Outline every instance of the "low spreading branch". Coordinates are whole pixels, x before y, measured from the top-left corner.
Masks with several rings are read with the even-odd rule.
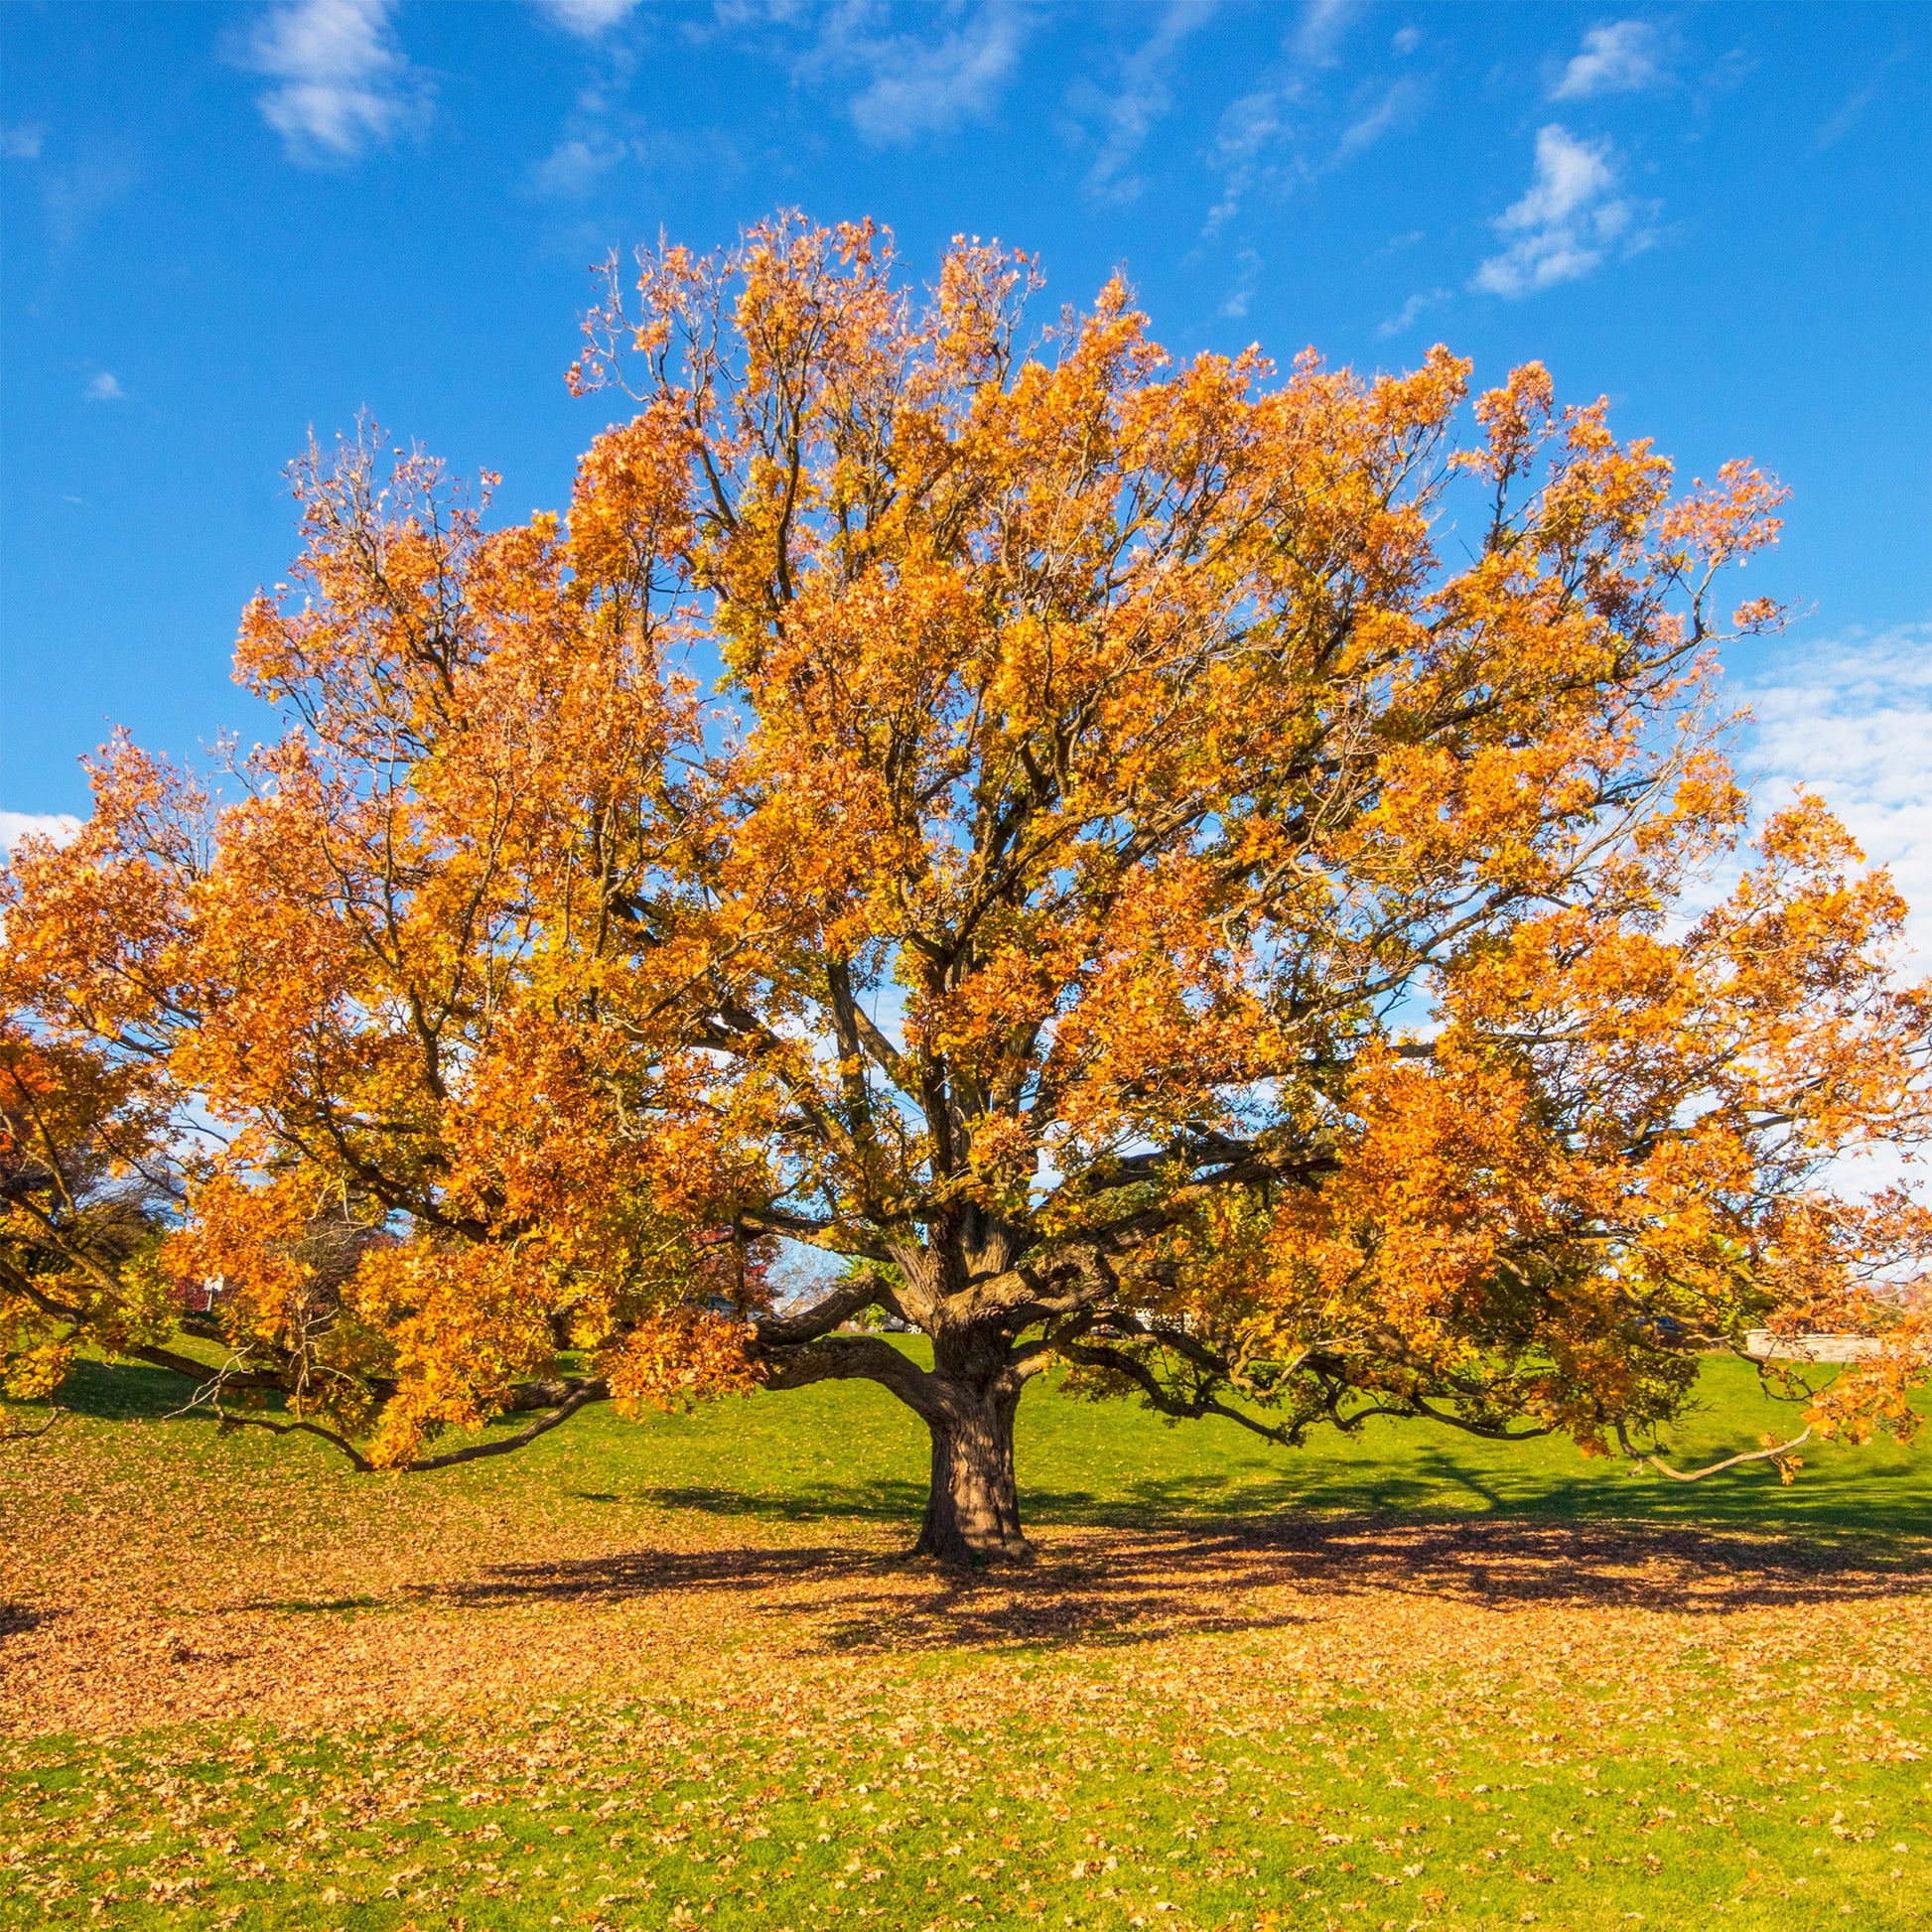
[[[37,1440],[48,1435],[69,1412],[55,1404],[45,1420],[36,1427],[24,1427],[14,1424],[11,1418],[0,1419],[0,1448]]]
[[[557,1406],[514,1434],[431,1456],[418,1457],[400,1465],[403,1473],[420,1473],[517,1451],[564,1423],[590,1404],[610,1399],[610,1385],[600,1377],[586,1381]]]
[[[1696,1470],[1681,1471],[1655,1454],[1632,1451],[1626,1438],[1623,1443],[1626,1452],[1632,1453],[1638,1468],[1647,1463],[1661,1474],[1681,1482],[1694,1482],[1734,1467],[1770,1459],[1785,1468],[1787,1458],[1810,1439],[1813,1432],[1808,1428],[1786,1444],[1769,1446],[1736,1454]]]

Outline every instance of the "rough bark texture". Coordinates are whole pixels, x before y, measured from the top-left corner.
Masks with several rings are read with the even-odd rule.
[[[1015,1468],[1014,1422],[1024,1382],[1014,1369],[1011,1338],[999,1324],[985,1321],[941,1325],[934,1339],[934,1367],[923,1391],[929,1400],[921,1408],[931,1440],[931,1478],[927,1505],[915,1553],[951,1563],[1025,1562],[1034,1555],[1021,1529]]]
[[[977,1564],[1030,1561],[1034,1552],[1022,1532],[1017,1493],[1014,1449],[1014,1422],[1020,1391],[1018,1386],[988,1390],[941,1384],[939,1413],[927,1418],[931,1444],[931,1479],[926,1509],[914,1553],[949,1563]]]
[[[921,1309],[929,1317],[935,1367],[928,1372],[881,1335],[836,1332],[837,1325],[870,1302],[902,1315],[900,1300],[872,1279],[842,1286],[809,1311],[759,1320],[753,1349],[768,1389],[795,1388],[828,1379],[863,1378],[883,1385],[915,1413],[927,1427],[931,1448],[931,1481],[925,1513],[913,1554],[961,1565],[1028,1562],[1034,1554],[1022,1531],[1015,1470],[1014,1426],[1018,1403],[1030,1374],[1043,1359],[1016,1349],[1008,1320],[996,1318],[947,1318],[944,1310]]]

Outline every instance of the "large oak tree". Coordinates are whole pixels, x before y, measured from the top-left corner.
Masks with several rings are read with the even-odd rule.
[[[23,1362],[88,1333],[159,1359],[164,1337],[102,1325],[114,1279],[153,1320],[153,1277],[92,1252],[49,1187],[133,1107],[189,1191],[165,1266],[224,1281],[209,1410],[326,1434],[367,1465],[419,1468],[518,1445],[582,1408],[863,1376],[902,1399],[930,1431],[933,1481],[919,1548],[946,1559],[1024,1554],[1013,1453],[1015,1407],[1040,1372],[1286,1441],[1378,1414],[1637,1451],[1682,1409],[1703,1354],[1758,1326],[1882,1331],[1886,1350],[1809,1404],[1827,1427],[1911,1427],[1905,1392],[1927,1367],[1926,1215],[1898,1192],[1860,1202],[1833,1190],[1848,1151],[1923,1137],[1930,1001],[1887,977],[1904,907],[1815,798],[1786,802],[1743,848],[1748,804],[1722,756],[1714,647],[1777,618],[1761,600],[1724,619],[1716,580],[1775,535],[1779,489],[1744,464],[1675,494],[1668,461],[1610,433],[1603,404],[1560,410],[1536,364],[1467,407],[1467,365],[1441,348],[1403,376],[1161,352],[1121,284],[1030,337],[1027,259],[957,242],[923,297],[904,288],[884,233],[778,219],[719,257],[647,252],[591,317],[574,387],[629,401],[581,462],[569,513],[496,528],[425,459],[360,441],[296,469],[307,542],[293,584],[246,611],[237,675],[289,713],[287,737],[232,763],[225,803],[122,742],[97,762],[95,814],[69,848],[26,847],[9,881],[7,987],[22,1052],[65,1053],[108,1102],[11,1181],[0,1273]],[[779,1236],[834,1258],[818,1292],[773,1311],[744,1259]],[[154,1127],[162,1100],[231,1137],[214,1158]],[[520,1407],[528,1426],[439,1452],[433,1438]],[[871,1311],[924,1331],[933,1366],[852,1320]],[[234,1411],[237,1392],[274,1387],[288,1412]]]

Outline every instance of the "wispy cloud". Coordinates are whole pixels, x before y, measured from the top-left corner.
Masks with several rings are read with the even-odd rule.
[[[887,31],[883,10],[871,0],[840,0],[824,13],[816,41],[794,67],[801,78],[838,75],[857,83],[846,108],[861,137],[875,145],[903,145],[929,133],[943,133],[990,113],[1014,71],[1032,21],[1024,0],[982,0],[969,11],[953,6],[945,11],[959,22],[935,37]],[[764,14],[775,25],[790,25],[804,10],[780,0],[767,0]],[[730,9],[725,17],[736,20],[747,9]]]
[[[1480,263],[1470,287],[1513,299],[1589,274],[1614,246],[1628,255],[1647,245],[1652,236],[1644,223],[1655,207],[1619,194],[1619,173],[1613,149],[1606,137],[1585,142],[1554,122],[1537,132],[1534,179],[1528,192],[1490,224],[1509,243],[1502,252]]]
[[[69,249],[77,245],[92,220],[135,185],[135,170],[123,161],[99,158],[77,160],[71,166],[43,168],[40,182],[41,198],[52,240],[58,249]]]
[[[551,152],[529,170],[522,185],[524,194],[542,201],[582,201],[594,193],[600,182],[624,163],[640,158],[646,129],[642,119],[628,109],[628,89],[638,62],[635,49],[621,38],[598,47],[594,73],[579,90]],[[617,14],[606,6],[606,25],[616,24]]]
[[[627,37],[614,36],[597,46],[594,74],[578,92],[549,153],[527,170],[519,186],[525,198],[553,204],[582,204],[634,195],[639,171],[669,171],[719,182],[737,179],[745,165],[729,134],[718,127],[682,134],[655,127],[633,104],[630,87],[638,68],[638,51]],[[610,222],[565,218],[563,226],[551,228],[549,245],[572,257],[609,247]]]
[[[1569,61],[1551,94],[1554,99],[1586,99],[1606,93],[1642,91],[1666,84],[1669,74],[1662,40],[1651,26],[1636,20],[1625,20],[1592,28],[1585,34],[1582,50]]]
[[[1366,258],[1370,261],[1384,259],[1407,249],[1426,239],[1426,231],[1418,228],[1391,237],[1388,241]]]
[[[1909,43],[1901,43],[1886,57],[1879,61],[1864,84],[1856,90],[1814,130],[1810,145],[1815,153],[1834,146],[1856,130],[1872,104],[1888,91],[1893,70],[1912,57]]]
[[[1820,152],[1837,144],[1855,130],[1879,90],[1875,85],[1867,85],[1853,94],[1815,130],[1810,146],[1814,152]]]
[[[1221,116],[1209,163],[1221,176],[1220,191],[1204,219],[1203,238],[1211,238],[1229,223],[1255,193],[1304,185],[1341,167],[1392,130],[1411,121],[1429,95],[1428,79],[1408,74],[1389,80],[1367,78],[1351,90],[1346,107],[1338,108],[1325,99],[1321,71],[1339,65],[1341,41],[1363,9],[1358,0],[1309,0],[1284,44],[1282,63],[1258,85],[1234,100]],[[1417,42],[1397,35],[1397,52],[1407,54]]]
[[[603,133],[585,137],[573,136],[560,140],[552,152],[530,170],[526,190],[540,200],[578,201],[592,193],[602,178],[631,157],[630,144]]]
[[[1236,259],[1238,272],[1236,282],[1219,306],[1218,314],[1222,319],[1237,320],[1246,317],[1257,288],[1263,264],[1261,256],[1253,247],[1244,247],[1238,251]]]
[[[1743,689],[1757,720],[1750,749],[1762,774],[1759,797],[1775,806],[1799,783],[1819,792],[1842,817],[1873,863],[1887,866],[1911,909],[1906,935],[1913,973],[1932,971],[1932,772],[1923,750],[1932,740],[1932,624],[1908,624],[1873,635],[1855,631],[1832,641],[1787,649]]]
[[[63,165],[55,165],[46,154],[46,129],[38,123],[18,123],[0,127],[0,158],[41,164],[31,177],[37,187],[54,248],[63,251],[75,247],[93,218],[127,192],[136,180],[135,170],[124,160],[105,155],[84,156]]]
[[[1412,76],[1403,76],[1373,92],[1344,129],[1337,147],[1336,160],[1345,160],[1366,149],[1392,130],[1412,121],[1428,94],[1428,83]]]
[[[78,834],[82,821],[72,815],[63,813],[41,814],[0,810],[0,853],[11,854],[23,840],[29,837],[44,837],[58,845],[65,845]]]
[[[282,136],[291,158],[306,165],[342,164],[422,124],[430,110],[431,87],[426,77],[412,68],[397,44],[390,25],[393,0],[288,0],[261,20],[249,40],[244,64],[282,82],[257,99],[264,120]]]
[[[1352,20],[1361,10],[1361,0],[1308,0],[1292,37],[1292,49],[1302,61],[1313,65],[1332,65],[1339,57],[1339,44]]]
[[[1382,322],[1375,331],[1379,339],[1389,339],[1403,334],[1412,328],[1426,311],[1451,298],[1451,292],[1444,287],[1413,293],[1398,313]]]
[[[538,10],[567,32],[586,39],[594,39],[626,20],[635,10],[640,0],[532,0]]]
[[[84,398],[89,401],[104,402],[126,400],[127,392],[113,373],[101,370],[89,380],[83,391]]]
[[[1222,113],[1213,150],[1213,161],[1222,177],[1219,197],[1208,212],[1203,232],[1210,237],[1234,218],[1252,192],[1279,177],[1282,169],[1280,150],[1295,124],[1291,109],[1298,89],[1293,83],[1253,91],[1236,99]]]
[[[1173,99],[1170,81],[1181,43],[1213,15],[1219,0],[1169,0],[1152,34],[1121,63],[1119,90],[1111,95],[1095,94],[1106,132],[1083,184],[1089,199],[1120,206],[1136,199],[1145,184],[1130,169],[1154,125],[1170,111]]]

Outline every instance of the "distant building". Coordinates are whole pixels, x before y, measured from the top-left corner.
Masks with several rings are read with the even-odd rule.
[[[179,1307],[190,1313],[207,1313],[211,1311],[225,1289],[225,1278],[219,1274],[193,1281],[177,1279],[174,1285],[174,1299]]]
[[[1753,1359],[1843,1364],[1874,1358],[1881,1352],[1883,1344],[1879,1337],[1851,1334],[1807,1334],[1779,1337],[1767,1329],[1752,1329],[1746,1333],[1746,1351]]]

